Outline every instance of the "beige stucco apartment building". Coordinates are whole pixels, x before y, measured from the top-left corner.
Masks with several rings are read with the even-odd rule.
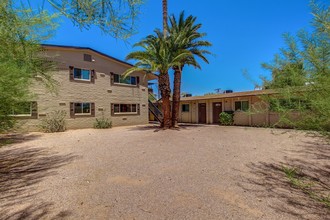
[[[274,91],[268,90],[254,90],[256,91],[251,91],[230,93],[201,96],[185,97],[181,98],[181,104],[179,117],[179,121],[185,123],[214,124],[219,124],[219,114],[222,112],[234,112],[234,125],[251,126],[271,126],[276,124],[279,120],[279,115],[276,113],[268,111],[268,105],[262,97],[266,95],[274,94]]]
[[[58,83],[57,94],[52,93],[37,79],[32,88],[35,95],[31,103],[31,110],[21,115],[24,123],[23,127],[28,128],[28,130],[38,130],[41,120],[46,117],[47,113],[57,110],[62,110],[66,112],[66,118],[67,128],[71,129],[80,128],[88,128],[92,127],[96,119],[104,116],[112,121],[113,126],[144,124],[148,123],[148,79],[143,72],[132,73],[130,77],[124,78],[120,75],[131,66],[130,64],[89,48],[52,45],[43,45],[47,57],[57,62],[57,70],[53,73],[53,77]],[[21,116],[17,115],[18,119]]]

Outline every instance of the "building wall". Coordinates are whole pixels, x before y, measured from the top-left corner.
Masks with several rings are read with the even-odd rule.
[[[66,116],[67,128],[71,129],[82,128],[92,128],[96,118],[105,117],[110,119],[114,126],[144,124],[148,123],[148,95],[147,80],[142,73],[133,73],[132,76],[139,76],[140,82],[138,86],[132,85],[111,85],[111,72],[121,74],[131,66],[110,59],[88,50],[49,50],[45,53],[58,63],[58,70],[53,72],[53,77],[58,83],[57,94],[53,93],[46,89],[44,85],[37,79],[31,89],[35,96],[33,101],[37,101],[38,107],[38,119],[32,119],[24,120],[25,123],[23,128],[30,130],[38,130],[38,126],[43,118],[49,113],[55,110],[62,110],[66,112]],[[95,117],[82,117],[70,118],[70,102],[90,102],[95,103]],[[70,81],[69,72],[69,66],[86,69],[95,70],[95,83],[89,83]],[[140,104],[140,115],[133,115],[123,114],[111,116],[111,103],[122,104]],[[88,62],[83,60],[84,53],[91,54],[95,62]]]
[[[274,113],[268,112],[268,105],[261,98],[256,95],[252,95],[248,96],[236,97],[227,98],[211,99],[207,99],[207,95],[205,100],[183,100],[180,104],[190,104],[190,112],[181,113],[181,105],[180,108],[180,117],[178,121],[188,123],[198,123],[198,103],[207,103],[207,123],[210,124],[215,123],[216,125],[219,121],[213,122],[213,103],[218,102],[222,102],[222,111],[235,111],[235,101],[249,101],[249,109],[252,110],[247,112],[241,111],[236,111],[234,115],[234,125],[245,126],[270,126],[275,124],[278,122],[279,118],[278,114]]]

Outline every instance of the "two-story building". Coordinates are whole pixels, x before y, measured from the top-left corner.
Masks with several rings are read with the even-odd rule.
[[[109,118],[112,122],[113,126],[148,124],[148,82],[149,78],[142,72],[136,72],[125,78],[121,74],[133,65],[87,47],[82,47],[51,45],[43,45],[45,51],[45,55],[56,62],[57,66],[57,70],[53,73],[53,77],[59,84],[57,90],[57,94],[51,92],[37,79],[31,89],[35,95],[25,112],[21,112],[17,117],[22,116],[23,126],[29,130],[38,130],[41,120],[46,117],[47,113],[57,110],[62,110],[66,112],[66,120],[67,128],[71,129],[82,128],[92,128],[96,118],[104,117]]]

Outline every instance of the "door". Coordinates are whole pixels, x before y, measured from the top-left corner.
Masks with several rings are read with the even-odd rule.
[[[214,124],[218,124],[219,122],[219,115],[222,111],[222,103],[220,102],[217,102],[213,103],[213,122]]]
[[[198,106],[198,123],[205,124],[206,124],[206,103],[199,103]]]

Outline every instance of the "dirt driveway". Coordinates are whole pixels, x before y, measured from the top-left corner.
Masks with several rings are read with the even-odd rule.
[[[135,219],[246,219],[329,219],[330,211],[300,191],[291,187],[282,171],[282,166],[296,166],[327,184],[330,182],[330,146],[319,139],[299,132],[258,128],[207,126],[185,126],[180,130],[159,131],[152,126],[135,126],[102,130],[86,129],[54,134],[33,133],[17,139],[19,143],[8,145],[0,148],[0,219]]]

